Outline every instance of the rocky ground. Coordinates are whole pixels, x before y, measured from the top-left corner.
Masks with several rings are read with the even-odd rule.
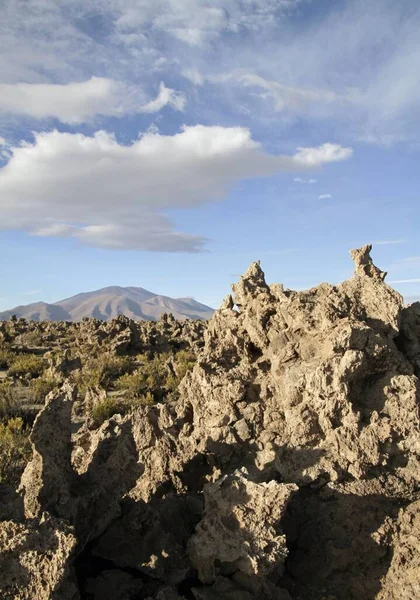
[[[2,465],[4,482],[0,488],[0,595],[1,599],[74,600],[178,600],[414,600],[420,598],[420,384],[420,303],[404,307],[401,296],[385,283],[385,274],[372,264],[369,246],[351,252],[355,265],[354,277],[338,286],[324,284],[303,293],[286,290],[280,285],[267,286],[259,264],[254,262],[208,324],[176,322],[167,317],[159,323],[140,324],[119,318],[107,324],[89,320],[76,324],[36,324],[11,320],[1,325],[4,384],[1,434],[5,448],[14,447],[14,459]],[[41,388],[49,378],[52,387],[45,402]],[[38,404],[29,402],[39,379]],[[30,335],[34,348],[28,352]]]

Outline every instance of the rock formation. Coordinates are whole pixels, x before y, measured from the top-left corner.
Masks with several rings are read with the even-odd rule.
[[[113,600],[157,599],[234,600],[414,600],[420,596],[420,425],[419,408],[420,304],[404,307],[401,296],[385,283],[385,274],[372,263],[369,246],[351,252],[355,263],[355,276],[339,285],[322,284],[305,292],[290,291],[279,285],[267,285],[259,263],[253,263],[209,323],[197,364],[181,383],[179,400],[153,406],[142,406],[123,417],[116,415],[95,430],[85,425],[71,437],[72,388],[66,383],[59,394],[50,395],[32,430],[33,459],[22,477],[20,493],[24,501],[24,515],[17,509],[4,512],[9,520],[0,522],[1,557],[0,596],[5,599],[46,598]],[[125,335],[130,328],[123,327],[124,336],[116,335],[119,344],[140,344],[142,339]],[[104,326],[88,322],[80,327],[80,338],[98,330]]]

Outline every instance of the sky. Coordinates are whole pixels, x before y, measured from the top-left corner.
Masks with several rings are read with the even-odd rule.
[[[420,3],[416,0],[153,0],[2,0],[0,12],[0,310],[41,300],[51,302],[109,285],[138,286],[172,297],[190,297],[216,308],[252,261],[259,260],[269,283],[282,283],[291,289],[305,289],[326,280],[334,284],[352,275],[349,249],[372,242],[374,262],[389,274],[387,279],[408,301],[420,296],[419,188],[420,126]]]

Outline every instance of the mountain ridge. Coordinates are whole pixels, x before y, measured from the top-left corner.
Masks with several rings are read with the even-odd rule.
[[[188,297],[174,298],[152,292],[141,287],[127,286],[108,286],[88,292],[82,292],[70,297],[51,303],[41,301],[25,305],[20,305],[7,310],[0,312],[0,320],[6,320],[14,315],[35,321],[78,321],[86,317],[108,321],[120,314],[136,320],[146,320],[153,321],[158,320],[163,313],[169,313],[179,320],[190,319],[206,320],[212,316],[214,309]]]

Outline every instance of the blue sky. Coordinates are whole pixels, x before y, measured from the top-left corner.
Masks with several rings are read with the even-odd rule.
[[[296,290],[324,281],[339,282],[353,272],[348,249],[372,242],[374,262],[389,272],[388,279],[408,299],[420,295],[420,245],[418,241],[420,125],[420,4],[415,0],[398,3],[387,0],[212,0],[5,0],[0,7],[0,250],[2,258],[0,310],[40,300],[52,302],[74,294],[110,285],[135,285],[175,297],[190,296],[216,307],[252,261],[260,259],[269,282],[280,282]]]

